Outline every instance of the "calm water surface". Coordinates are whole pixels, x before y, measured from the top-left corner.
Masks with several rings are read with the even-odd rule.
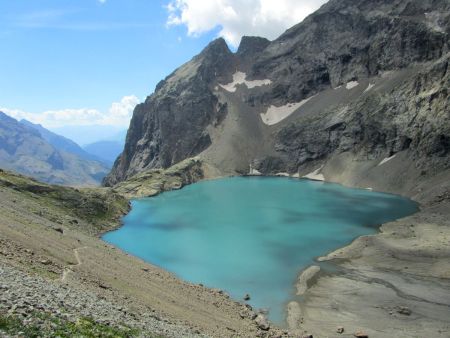
[[[132,201],[132,210],[123,220],[125,225],[118,230],[105,234],[103,239],[134,255],[174,273],[184,280],[226,290],[233,298],[240,299],[248,292],[252,297],[249,303],[255,307],[269,309],[269,318],[281,325],[285,318],[285,304],[295,296],[294,284],[301,270],[314,263],[314,259],[348,243],[356,237],[376,232],[379,224],[417,212],[417,205],[408,199],[393,195],[349,188],[334,184],[287,178],[238,177],[197,183],[176,191],[167,192],[155,197]]]

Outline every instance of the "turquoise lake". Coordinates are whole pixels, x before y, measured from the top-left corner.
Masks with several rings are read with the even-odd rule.
[[[167,192],[151,198],[146,198],[132,201],[132,211],[123,218],[124,225],[120,229],[103,235],[104,240],[132,254],[172,272],[184,280],[224,290],[237,300],[241,300],[247,293],[251,295],[250,305],[269,310],[269,318],[280,325],[284,324],[286,303],[295,297],[295,284],[300,271],[314,263],[314,259],[349,243],[358,236],[375,233],[379,224],[412,214],[418,210],[417,204],[409,199],[393,195],[344,187],[340,185],[301,179],[257,177],[237,177],[197,183],[176,191]]]

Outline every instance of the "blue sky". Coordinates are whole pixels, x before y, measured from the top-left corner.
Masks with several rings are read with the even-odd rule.
[[[108,109],[112,102],[118,101],[125,95],[135,95],[141,99],[152,92],[157,82],[201,50],[217,34],[213,31],[194,38],[186,38],[186,28],[182,26],[167,27],[167,1],[150,0],[111,0],[102,4],[96,0],[12,0],[0,0],[0,42],[2,49],[0,56],[0,106],[34,112],[71,108],[82,108],[87,107],[102,110]]]
[[[219,36],[224,37],[232,49],[236,49],[242,35],[256,35],[273,39],[316,9],[326,0],[100,0],[0,0],[0,89],[0,110],[18,119],[25,118],[50,129],[64,131],[71,130],[71,135],[83,134],[87,128],[75,129],[80,126],[103,126],[97,130],[121,129],[127,128],[134,107],[153,91],[158,82],[201,51],[210,41]],[[99,132],[99,139],[104,134]]]

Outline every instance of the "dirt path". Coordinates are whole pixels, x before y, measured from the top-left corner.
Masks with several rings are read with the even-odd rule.
[[[66,279],[69,274],[70,273],[74,271],[70,268],[73,267],[81,266],[82,262],[80,258],[78,250],[85,249],[88,247],[80,247],[78,248],[73,249],[74,255],[77,262],[77,264],[73,264],[68,266],[64,268],[61,278],[61,282],[65,282]]]

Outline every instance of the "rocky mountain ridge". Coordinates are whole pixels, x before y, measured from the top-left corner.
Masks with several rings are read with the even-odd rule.
[[[148,169],[165,168],[196,155],[226,175],[248,173],[250,166],[263,174],[282,172],[296,174],[322,164],[335,155],[348,152],[357,159],[380,160],[405,150],[410,160],[421,157],[423,166],[439,164],[439,170],[447,169],[450,128],[448,121],[448,75],[450,20],[450,5],[446,0],[346,1],[333,0],[272,42],[262,38],[244,37],[237,52],[232,54],[223,39],[215,40],[201,53],[158,84],[154,93],[136,107],[127,137],[125,149],[105,181],[105,185],[113,185]]]

